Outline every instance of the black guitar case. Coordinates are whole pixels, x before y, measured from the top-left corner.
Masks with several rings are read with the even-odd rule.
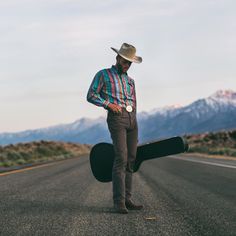
[[[140,145],[137,148],[137,154],[135,163],[133,171],[135,172],[139,170],[140,166],[143,161],[166,156],[171,155],[187,152],[189,147],[185,139],[181,137],[174,137],[172,138],[166,139]],[[109,143],[99,143],[94,145],[90,153],[90,163],[92,172],[94,176],[98,181],[103,182],[110,182],[112,179],[112,170],[114,158],[114,152],[113,145]]]

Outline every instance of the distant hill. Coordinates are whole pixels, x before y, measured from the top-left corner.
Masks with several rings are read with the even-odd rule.
[[[215,132],[217,133],[212,132],[201,134],[185,136],[189,144],[190,148],[189,152],[205,153],[207,154],[214,155],[218,155],[231,156],[236,158],[236,130],[231,130],[233,131],[229,131]]]
[[[236,128],[236,92],[229,90],[220,90],[208,97],[200,99],[186,106],[182,107],[170,106],[156,109],[150,112],[144,112],[138,113],[139,133],[139,142],[143,142],[180,135],[194,134],[206,132],[210,132],[224,130],[228,130]],[[100,142],[111,142],[110,135],[107,126],[105,117],[101,117],[94,119],[82,118],[70,124],[58,125],[41,129],[30,130],[14,133],[0,133],[0,145],[14,144],[20,142],[28,142],[40,140],[50,140],[68,142],[94,144]]]
[[[0,147],[0,167],[5,167],[21,165],[38,163],[51,161],[64,159],[74,157],[90,153],[91,146],[82,144],[66,143],[61,142],[43,141],[37,141],[39,142],[22,143]]]

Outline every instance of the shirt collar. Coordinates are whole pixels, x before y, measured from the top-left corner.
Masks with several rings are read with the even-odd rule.
[[[115,71],[117,74],[121,75],[127,75],[127,73],[124,73],[120,74],[118,71],[117,67],[114,65],[112,65],[111,69]]]

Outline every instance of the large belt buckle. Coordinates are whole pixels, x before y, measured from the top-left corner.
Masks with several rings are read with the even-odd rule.
[[[128,105],[127,107],[126,105],[126,111],[128,112],[132,112],[133,110],[132,106]]]

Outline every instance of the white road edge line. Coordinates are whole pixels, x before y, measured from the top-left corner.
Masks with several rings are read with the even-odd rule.
[[[230,165],[225,164],[215,163],[204,161],[190,159],[180,158],[172,156],[171,157],[171,158],[183,160],[194,162],[205,164],[216,166],[218,166],[223,167],[236,169],[236,166]]]

